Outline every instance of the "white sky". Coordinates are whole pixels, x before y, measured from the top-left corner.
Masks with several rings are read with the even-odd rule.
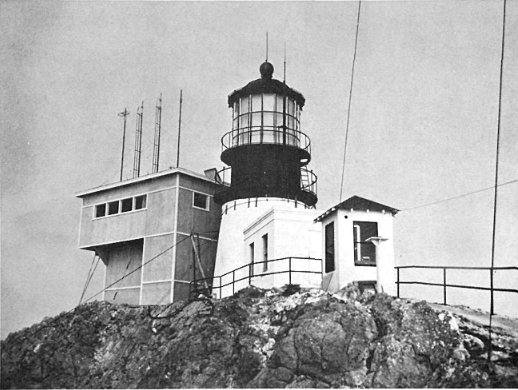
[[[2,107],[2,335],[73,307],[78,303],[91,260],[91,253],[77,250],[80,202],[74,193],[119,180],[122,121],[116,113],[129,109],[125,178],[131,177],[136,107],[144,100],[143,173],[151,172],[154,107],[159,94],[163,94],[163,132],[160,169],[175,164],[179,93],[183,89],[181,166],[196,171],[223,166],[219,159],[221,136],[230,130],[231,111],[227,106],[227,94],[259,77],[258,67],[265,59],[265,31],[270,32],[269,59],[275,67],[274,77],[282,79],[284,42],[287,46],[287,83],[307,97],[302,117],[302,129],[312,140],[313,159],[310,166],[319,177],[317,208],[324,210],[339,202],[345,128],[358,2],[37,2],[9,1],[0,3]],[[362,3],[343,198],[358,195],[402,210],[493,186],[494,181],[503,0],[487,1],[391,1]],[[433,206],[400,212],[395,219],[396,259],[398,264],[490,266],[493,191],[486,191]],[[518,2],[508,1],[501,132],[500,183],[518,180]],[[518,182],[500,187],[495,266],[518,265]],[[450,299],[465,299],[464,303],[489,309],[488,295],[452,290]],[[497,296],[496,313],[518,315],[510,296]],[[517,288],[518,271],[497,276],[500,287]],[[489,277],[464,273],[454,276],[462,283],[486,283]],[[101,286],[99,277],[89,292],[97,292]]]

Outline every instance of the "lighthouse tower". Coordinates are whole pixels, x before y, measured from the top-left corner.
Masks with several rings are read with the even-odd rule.
[[[317,231],[309,241],[311,221],[317,214],[314,208],[317,201],[316,186],[317,177],[306,167],[311,159],[311,143],[309,137],[302,132],[300,119],[305,100],[302,94],[273,78],[274,66],[266,60],[259,68],[261,77],[228,95],[228,103],[232,111],[232,130],[223,135],[221,160],[229,166],[219,173],[226,185],[215,194],[214,201],[222,206],[222,218],[214,276],[224,275],[240,267],[252,264],[246,271],[251,276],[258,276],[256,272],[270,273],[275,264],[267,265],[265,261],[291,256],[309,257],[313,255],[318,257],[320,241]],[[274,283],[272,278],[254,278],[265,283]],[[253,262],[262,262],[256,268]],[[262,234],[254,241],[256,234]],[[257,284],[250,278],[251,284]]]
[[[315,191],[316,178],[306,167],[311,159],[311,146],[309,137],[301,131],[300,117],[305,100],[301,94],[278,80],[272,78],[274,67],[270,62],[264,62],[260,67],[261,78],[251,82],[244,87],[231,93],[228,99],[228,103],[233,112],[232,121],[232,130],[224,135],[222,139],[223,150],[221,156],[222,161],[231,167],[232,172],[231,185],[217,194],[215,201],[221,204],[240,199],[264,197],[273,197],[293,200],[312,208],[318,200]]]

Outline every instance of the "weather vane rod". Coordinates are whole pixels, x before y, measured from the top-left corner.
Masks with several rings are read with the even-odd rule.
[[[266,63],[268,60],[268,32],[266,32]]]
[[[284,49],[284,83],[286,80],[286,44],[285,42]]]

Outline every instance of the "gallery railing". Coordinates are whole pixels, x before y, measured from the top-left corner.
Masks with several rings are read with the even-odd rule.
[[[504,288],[497,288],[492,285],[490,287],[486,287],[458,284],[451,284],[447,282],[447,270],[472,270],[487,271],[489,274],[489,279],[491,280],[493,271],[506,270],[511,270],[518,271],[518,267],[467,267],[445,266],[397,266],[395,268],[397,272],[396,282],[397,288],[397,297],[400,298],[400,285],[407,285],[411,284],[420,285],[424,285],[442,287],[443,291],[443,304],[447,305],[447,288],[455,288],[479,290],[490,291],[492,298],[494,292],[501,292],[518,293],[518,289]],[[438,283],[417,281],[401,281],[400,272],[403,269],[435,269],[442,270],[442,283]],[[491,301],[493,306],[493,297]]]
[[[306,169],[308,168],[304,166],[300,168],[300,189],[304,191],[313,192],[316,196],[317,192],[317,176],[312,170]],[[227,166],[217,172],[217,177],[216,181],[220,184],[230,186],[231,182],[232,172],[232,167]]]
[[[224,135],[221,140],[222,147],[222,151],[236,147],[247,145],[270,144],[291,146],[305,151],[311,154],[311,145],[310,138],[304,133],[300,131],[291,129],[284,130],[280,128],[278,129],[257,126],[246,129],[236,129],[229,132]]]
[[[262,278],[271,275],[284,274],[288,274],[287,284],[292,284],[293,276],[297,274],[313,274],[320,275],[320,280],[322,277],[322,259],[307,257],[287,257],[283,258],[275,259],[250,263],[237,268],[222,275],[191,281],[190,286],[191,297],[196,297],[202,294],[211,296],[214,291],[219,289],[219,297],[221,297],[223,288],[232,286],[232,296],[236,291],[236,284],[246,280],[251,284],[252,280]],[[296,268],[296,264],[304,261],[318,263],[318,271],[315,270],[301,269]],[[273,270],[273,264],[282,262],[287,263],[282,270],[276,271]],[[266,265],[267,269],[258,273],[254,271],[256,267],[263,267]],[[226,278],[231,279],[227,282],[222,281]],[[272,269],[270,272],[268,269]]]

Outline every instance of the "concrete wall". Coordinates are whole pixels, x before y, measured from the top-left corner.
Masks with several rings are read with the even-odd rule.
[[[106,285],[127,274],[127,259],[131,259],[130,264],[131,269],[141,266],[140,270],[127,277],[113,289],[106,291],[104,299],[120,303],[141,304],[163,304],[188,298],[189,284],[193,277],[194,253],[190,234],[197,232],[199,236],[200,258],[205,276],[209,277],[213,276],[219,227],[221,216],[221,207],[214,203],[212,196],[218,185],[198,177],[174,172],[147,180],[141,178],[128,185],[111,185],[96,192],[89,192],[81,196],[83,200],[79,241],[80,248],[98,251],[106,265]],[[143,195],[147,196],[145,209],[94,218],[95,205],[121,199]],[[193,207],[193,195],[194,191],[208,196],[207,209]],[[201,271],[197,268],[197,278],[201,278]]]
[[[264,270],[264,264],[260,263],[264,258],[263,236],[268,235],[268,260],[292,257],[309,257],[321,258],[321,238],[320,225],[312,222],[319,214],[316,210],[305,209],[303,205],[276,198],[259,198],[259,202],[244,200],[237,201],[235,209],[232,201],[222,207],[228,211],[222,215],[222,220],[215,275],[224,277],[215,281],[217,285],[231,284],[234,280],[238,281],[233,287],[229,285],[220,289],[213,290],[217,296],[228,296],[250,284],[263,288],[286,285],[289,281],[289,274],[268,275],[268,273],[288,270],[289,260],[276,261],[268,262],[268,269]],[[292,283],[307,286],[320,286],[320,276],[305,274],[292,274]],[[292,259],[292,269],[321,271],[321,263],[317,261],[297,260]],[[254,258],[255,264],[252,271],[249,266],[243,267],[251,262],[251,251],[250,246],[254,242]],[[255,275],[265,275],[261,277],[249,278],[251,271]],[[239,269],[231,274],[227,272]]]
[[[143,240],[136,240],[138,241],[128,242],[113,246],[107,252],[107,264],[105,280],[105,286],[107,289],[105,293],[105,299],[120,303],[121,302],[131,304],[139,304],[140,298],[141,269],[138,268],[141,264],[143,247]],[[127,276],[124,279],[120,280],[123,276]]]
[[[319,211],[298,208],[289,210],[272,208],[264,214],[254,223],[244,231],[244,248],[250,252],[250,244],[254,243],[256,261],[262,261],[264,252],[263,243],[263,236],[267,233],[269,242],[268,259],[285,259],[268,263],[268,269],[264,272],[264,264],[258,264],[254,266],[254,274],[259,275],[271,272],[282,272],[290,269],[290,256],[291,258],[291,270],[296,271],[321,271],[321,262],[303,259],[309,257],[321,259],[321,226],[312,221],[319,215]],[[251,284],[264,288],[279,287],[290,282],[289,274],[275,274],[251,279]],[[291,279],[291,284],[300,284],[305,287],[320,287],[321,275],[292,272]]]
[[[171,233],[174,229],[176,198],[177,188],[171,186],[171,177],[162,177],[150,182],[140,182],[128,187],[120,187],[86,196],[83,201],[79,241],[79,247],[84,249],[106,244],[132,240],[156,234]],[[138,196],[147,194],[146,208],[138,210],[95,218],[95,205],[126,198]],[[157,188],[160,183],[165,187]]]
[[[245,278],[244,280],[236,284],[234,290],[230,286],[222,288],[222,296],[232,295],[233,291],[236,291],[247,286],[249,282],[246,277],[249,273],[248,268],[238,271],[233,275],[227,273],[250,262],[248,247],[245,248],[245,241],[244,232],[248,227],[269,210],[273,208],[276,210],[304,210],[303,206],[300,202],[296,205],[293,201],[288,202],[286,199],[274,198],[256,198],[252,199],[246,199],[229,202],[222,206],[222,216],[214,276],[222,276],[221,283],[224,285],[232,282],[234,276],[235,280]],[[274,252],[276,236],[273,226],[266,222],[265,230],[269,235],[269,244]],[[215,288],[214,292],[219,297],[220,290]],[[255,248],[260,251],[260,244]],[[219,279],[215,282],[220,283]]]
[[[327,291],[334,292],[354,281],[377,281],[378,290],[394,295],[395,289],[393,234],[393,215],[388,213],[342,210],[337,210],[322,219],[322,253],[325,253],[324,240],[325,226],[334,221],[335,231],[335,271],[324,275],[322,286]],[[354,258],[353,223],[357,221],[378,222],[378,236],[386,238],[377,248],[376,257],[376,266],[367,266],[355,265]]]

